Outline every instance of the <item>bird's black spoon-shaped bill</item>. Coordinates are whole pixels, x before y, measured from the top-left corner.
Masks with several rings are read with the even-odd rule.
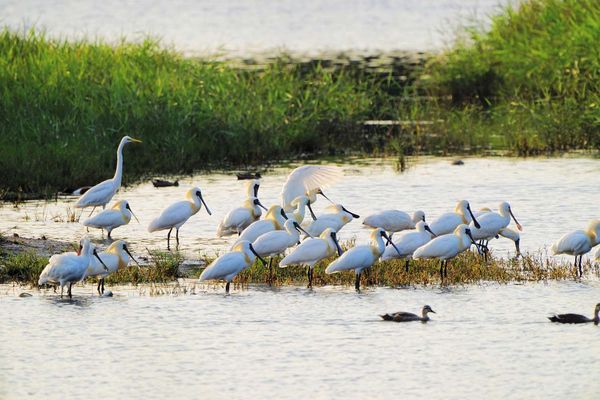
[[[344,207],[342,205],[342,210],[350,214],[351,214],[352,217],[356,219],[360,218],[360,216],[359,215],[352,212],[348,210]]]
[[[125,251],[130,257],[137,265],[137,266],[141,268],[141,265],[139,263],[133,256],[126,245],[124,245],[123,248]]]
[[[288,218],[286,214],[284,209],[281,209],[280,213],[285,220],[288,220]]]
[[[424,229],[432,235],[434,236],[432,237],[437,237],[437,235],[430,229],[428,225],[425,225]]]
[[[131,213],[134,218],[135,218],[138,223],[140,223],[139,220],[132,210],[129,204],[127,204],[126,207]]]
[[[386,245],[392,245],[393,247],[400,256],[402,255],[398,248],[397,247],[391,240],[391,238],[384,232],[382,232],[381,235],[387,240]]]
[[[296,222],[294,222],[294,226],[299,232],[303,232],[305,234],[309,237],[311,238],[314,237],[305,230]]]
[[[252,245],[253,244],[249,244],[249,248],[252,252],[263,264],[264,265],[266,265],[268,263],[257,253]]]
[[[268,209],[262,204],[258,198],[257,197],[254,201],[254,204],[257,205],[266,211],[268,211]]]
[[[338,256],[341,256],[343,253],[343,251],[341,247],[337,238],[336,232],[331,232],[331,236],[337,248],[338,254]]]
[[[314,222],[317,218],[313,210],[312,209],[310,201],[310,199],[307,204],[307,206],[311,215],[311,219],[312,218]]]
[[[481,227],[479,223],[476,219],[470,207],[470,205],[467,205],[467,209],[473,221],[475,227],[478,229]]]
[[[513,213],[511,208],[509,206],[509,212],[513,219],[516,225],[518,230],[521,231],[522,231],[522,227],[518,221],[517,220]]]
[[[96,249],[93,250],[93,255],[98,259],[103,266],[105,270],[105,271],[109,271],[108,267],[107,267],[98,254]]]
[[[200,194],[200,199],[206,210],[209,215],[212,215],[212,213],[208,207],[202,196]]]

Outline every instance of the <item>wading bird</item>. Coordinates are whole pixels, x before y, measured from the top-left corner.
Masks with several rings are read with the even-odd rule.
[[[133,216],[139,224],[139,221],[133,212],[127,200],[117,201],[110,209],[101,212],[95,216],[88,219],[82,223],[84,226],[107,230],[108,239],[112,239],[111,234],[112,230],[120,226],[128,224]]]
[[[211,212],[207,206],[198,187],[194,187],[186,192],[186,200],[181,201],[174,203],[162,211],[159,217],[153,220],[148,227],[148,231],[152,232],[169,229],[167,237],[167,249],[170,250],[170,235],[174,227],[176,230],[176,243],[179,247],[179,230],[184,223],[192,216],[196,214],[201,208],[203,204],[207,213],[211,216]]]
[[[124,136],[120,142],[117,151],[117,164],[115,173],[113,178],[104,181],[88,189],[78,200],[74,207],[79,208],[93,207],[91,215],[97,206],[102,206],[104,210],[107,203],[109,203],[112,198],[121,186],[122,175],[123,171],[123,149],[126,144],[131,143],[142,143],[140,140],[132,138],[128,136]]]
[[[118,240],[113,243],[105,250],[98,254],[102,261],[102,265],[97,259],[93,259],[88,268],[86,276],[87,277],[99,276],[97,289],[99,294],[103,294],[105,277],[112,273],[116,272],[120,269],[124,269],[129,265],[129,261],[132,260],[140,267],[139,263],[135,259],[129,250],[125,241],[123,240]]]
[[[284,225],[284,230],[276,230],[264,233],[255,240],[252,244],[255,251],[262,257],[270,257],[268,266],[269,272],[269,285],[272,281],[272,266],[273,256],[281,254],[291,247],[300,242],[300,231],[308,235],[295,220],[288,219]]]
[[[260,186],[260,182],[258,179],[254,179],[246,183],[246,192],[247,197],[242,206],[231,210],[223,219],[220,223],[217,229],[217,236],[220,237],[232,235],[236,234],[240,235],[242,231],[252,223],[258,220],[262,214],[261,208],[267,210],[262,204],[258,198],[258,191]]]
[[[511,217],[516,224],[518,230],[522,232],[522,228],[515,217],[508,202],[501,202],[499,206],[499,212],[485,212],[481,213],[477,216],[479,225],[477,228],[472,221],[469,227],[471,231],[472,238],[476,241],[481,241],[481,248],[487,262],[487,255],[489,251],[486,243],[493,238],[498,236],[501,230],[505,229],[509,225]]]
[[[600,302],[595,306],[594,313],[594,318],[589,318],[585,316],[578,314],[571,314],[573,313],[565,314],[560,314],[548,317],[550,321],[554,322],[574,324],[587,323],[593,322],[596,326],[600,323],[600,319],[599,315],[600,311]]]
[[[395,249],[395,245],[390,241],[389,237],[383,229],[377,228],[372,231],[371,236],[371,244],[355,246],[344,253],[327,267],[325,272],[328,274],[350,270],[354,270],[355,274],[355,289],[360,292],[360,278],[363,271],[369,268],[378,260],[385,250],[386,244],[391,244]],[[387,243],[383,242],[383,238],[387,239]]]
[[[329,228],[337,232],[338,232],[348,223],[354,219],[360,218],[360,216],[351,212],[341,205],[339,204],[328,206],[326,209],[328,213],[320,215],[317,219],[305,225],[304,227],[309,234],[314,237],[319,236],[325,229]]]
[[[556,255],[561,254],[566,254],[575,256],[575,260],[574,265],[577,276],[582,276],[582,256],[587,253],[600,242],[600,221],[594,220],[589,223],[587,230],[579,230],[566,234],[551,246],[552,253]]]
[[[259,256],[253,248],[252,244],[248,241],[244,240],[234,246],[231,252],[225,254],[219,257],[210,264],[201,274],[199,281],[222,279],[226,281],[226,293],[229,293],[230,285],[231,281],[242,271],[250,267],[258,256],[264,266],[267,262]]]
[[[435,313],[435,311],[431,309],[430,305],[425,305],[422,309],[422,315],[420,316],[412,313],[406,312],[398,312],[389,314],[380,315],[381,318],[386,321],[402,322],[406,322],[417,321],[426,322],[430,320],[428,313]]]
[[[99,256],[94,246],[86,236],[80,240],[78,252],[70,252],[54,255],[50,258],[48,263],[41,273],[38,282],[39,286],[48,283],[60,284],[61,290],[61,297],[62,299],[64,286],[68,284],[68,296],[72,299],[72,284],[85,279],[88,268],[92,261],[92,256],[96,257],[107,272],[108,268]]]
[[[294,212],[286,212],[287,219],[292,219],[299,223],[302,223],[305,217],[306,209],[310,202],[309,198],[303,195],[298,197],[292,201],[292,205],[294,208]]]
[[[413,259],[440,259],[440,276],[442,283],[447,274],[447,265],[449,260],[455,257],[460,253],[468,249],[475,242],[472,237],[469,227],[465,224],[461,224],[455,228],[453,233],[442,235],[435,238],[423,246],[418,248],[413,254]]]
[[[462,200],[457,203],[454,212],[444,213],[433,222],[429,224],[430,229],[438,236],[440,236],[454,232],[457,226],[464,224],[469,225],[472,221],[475,227],[479,228],[479,224],[472,212],[469,204],[467,200]]]
[[[274,205],[269,208],[264,219],[256,221],[251,224],[245,229],[244,229],[239,237],[235,242],[234,246],[242,241],[246,240],[252,243],[260,236],[263,234],[271,231],[283,229],[287,217],[285,211],[279,205]]]
[[[382,261],[393,259],[405,259],[405,269],[407,273],[409,270],[409,265],[411,257],[416,249],[424,245],[430,241],[432,237],[432,235],[435,236],[424,221],[419,221],[416,226],[416,231],[402,232],[394,243],[399,252],[388,246],[381,257]]]
[[[282,201],[282,206],[286,212],[290,212],[295,209],[291,202],[299,196],[307,196],[309,199],[308,207],[314,220],[315,218],[314,213],[310,205],[315,202],[318,193],[329,200],[322,191],[323,187],[336,181],[342,176],[341,169],[333,166],[326,166],[310,165],[299,167],[293,170],[289,175],[282,189],[281,195]]]
[[[308,280],[308,288],[312,288],[313,274],[315,265],[322,260],[333,256],[337,252],[340,257],[343,252],[338,242],[336,232],[328,228],[317,238],[308,238],[305,240],[289,254],[280,261],[279,267],[283,268],[292,265],[306,265],[308,268],[307,274]]]
[[[393,233],[415,228],[416,224],[420,221],[425,222],[425,213],[419,210],[413,213],[412,217],[406,212],[398,210],[386,210],[367,216],[363,221],[363,225],[373,228],[382,228],[392,237]]]

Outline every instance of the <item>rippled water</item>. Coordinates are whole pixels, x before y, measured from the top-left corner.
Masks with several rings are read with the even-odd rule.
[[[600,327],[589,324],[578,326],[551,324],[545,317],[552,312],[579,312],[589,315],[600,298],[599,282],[578,283],[470,286],[447,289],[368,289],[357,295],[352,288],[318,288],[312,291],[295,287],[272,289],[256,287],[225,297],[221,290],[197,290],[195,295],[169,296],[138,296],[138,289],[117,288],[115,298],[93,297],[94,287],[76,287],[74,301],[62,300],[50,294],[19,299],[17,290],[0,285],[0,315],[0,399],[16,399],[28,396],[39,398],[267,398],[287,399],[308,398],[365,398],[500,399],[504,398],[595,399],[600,389],[598,374],[600,359]],[[416,311],[428,303],[437,313],[429,324],[381,322],[377,314],[401,310]]]
[[[581,158],[522,159],[506,158],[466,158],[464,166],[451,166],[451,159],[435,158],[419,158],[411,161],[409,169],[402,173],[396,171],[394,160],[355,160],[339,164],[344,171],[344,178],[326,190],[329,197],[364,217],[372,212],[392,208],[411,212],[418,209],[424,210],[430,222],[442,213],[453,210],[457,200],[468,199],[475,210],[485,206],[496,209],[499,202],[505,200],[509,201],[516,216],[524,228],[521,238],[522,251],[531,253],[544,252],[552,242],[568,231],[584,228],[592,218],[600,218],[597,205],[600,200],[600,194],[595,183],[600,172],[600,160]],[[232,174],[208,174],[180,180],[180,187],[154,188],[150,182],[121,190],[114,199],[128,199],[141,224],[132,220],[130,224],[115,230],[112,237],[126,239],[136,253],[144,252],[145,248],[166,248],[166,231],[149,234],[146,230],[149,223],[167,205],[182,198],[186,190],[195,184],[201,187],[205,199],[214,214],[210,217],[203,209],[188,221],[180,231],[181,249],[188,258],[198,258],[202,254],[221,253],[231,245],[235,238],[215,238],[217,224],[229,210],[240,205],[244,198],[243,183]],[[17,209],[8,203],[0,207],[0,231],[7,235],[13,232],[25,237],[39,237],[43,235],[49,238],[76,242],[85,230],[80,224],[65,222],[68,209],[72,207],[77,198],[68,198],[53,202],[37,201],[22,203]],[[264,173],[259,195],[266,206],[279,202],[281,188],[292,167],[281,167]],[[354,220],[340,231],[341,240],[355,239],[359,242],[368,240],[369,231],[363,228],[359,220]],[[512,241],[501,239],[491,243],[496,255],[505,256],[515,254]],[[329,203],[320,198],[315,205],[315,211],[318,215]],[[91,230],[93,240],[101,241],[100,230]],[[89,211],[85,211],[81,220],[86,218]]]
[[[321,51],[356,50],[385,51],[417,49],[426,50],[442,46],[449,37],[448,33],[464,18],[476,18],[485,24],[488,14],[497,12],[500,4],[507,4],[509,0],[413,0],[391,1],[337,0],[330,1],[308,0],[301,1],[285,0],[264,0],[258,1],[236,0],[223,1],[211,0],[156,0],[151,2],[106,0],[101,2],[92,0],[0,0],[0,23],[15,28],[36,26],[47,30],[50,35],[76,37],[101,37],[113,40],[125,36],[131,39],[151,34],[189,53],[205,53],[224,52],[244,55],[283,48],[295,52],[315,53]]]

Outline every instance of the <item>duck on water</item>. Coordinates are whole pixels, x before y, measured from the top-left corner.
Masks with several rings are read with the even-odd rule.
[[[599,317],[600,309],[600,302],[595,307],[594,314],[594,318],[589,318],[583,315],[570,313],[566,314],[562,314],[554,315],[548,318],[550,321],[560,323],[576,324],[593,322],[597,326],[600,322],[600,315]]]
[[[422,315],[420,316],[412,313],[406,312],[398,312],[389,314],[380,315],[381,318],[386,321],[402,322],[406,322],[417,321],[426,322],[430,320],[428,313],[435,313],[435,311],[431,309],[430,305],[425,305],[422,309]]]

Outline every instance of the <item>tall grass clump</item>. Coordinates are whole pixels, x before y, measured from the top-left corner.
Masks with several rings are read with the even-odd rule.
[[[111,176],[115,161],[115,150],[120,137],[126,134],[143,139],[144,144],[126,149],[125,178],[130,179],[153,173],[184,173],[215,166],[253,164],[306,153],[328,153],[335,150],[355,147],[359,121],[373,117],[376,91],[371,89],[374,84],[354,73],[327,70],[317,65],[308,70],[276,62],[259,71],[239,70],[221,62],[187,58],[151,39],[138,43],[120,42],[116,44],[51,39],[38,32],[16,33],[6,29],[0,32],[0,180],[2,187],[14,192],[52,190],[94,183]]]
[[[459,136],[472,136],[478,144],[493,144],[527,154],[543,151],[563,151],[576,148],[595,149],[600,147],[600,24],[600,2],[593,0],[526,0],[518,3],[516,7],[508,6],[497,16],[492,17],[489,29],[465,28],[463,34],[451,48],[432,60],[421,80],[422,87],[438,99],[436,104],[428,109],[416,107],[421,116],[442,116],[445,120],[445,137]],[[500,136],[495,141],[489,137]]]

